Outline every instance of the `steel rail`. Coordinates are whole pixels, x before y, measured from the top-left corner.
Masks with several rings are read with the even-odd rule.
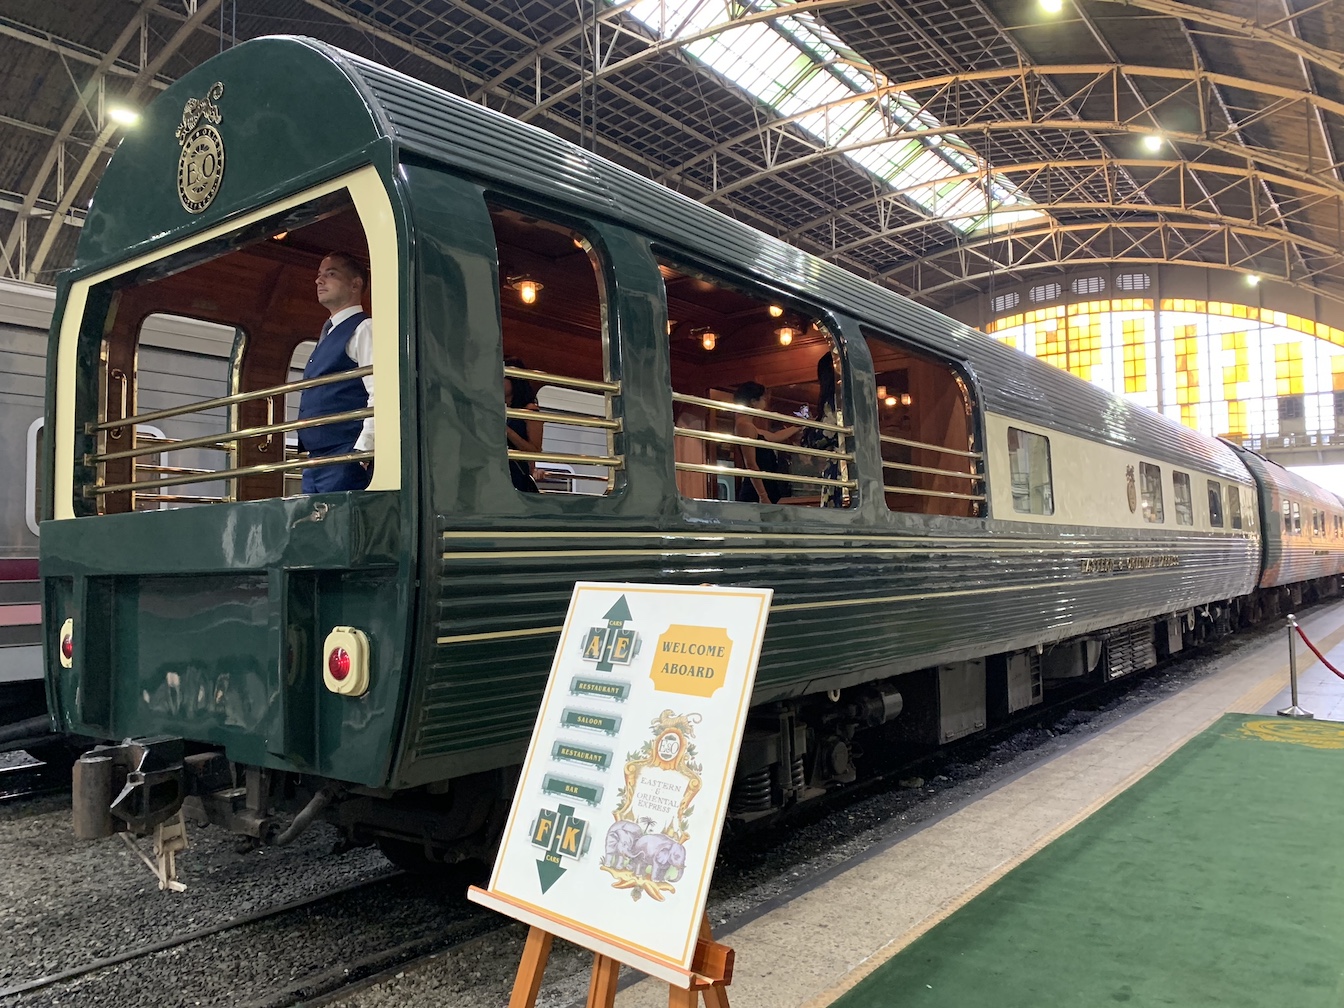
[[[510,460],[538,462],[552,462],[564,464],[586,464],[607,466],[613,468],[624,468],[624,459],[620,457],[608,456],[595,456],[542,452],[528,452],[509,449],[507,455]]]
[[[897,469],[903,471],[923,473],[977,481],[984,481],[984,475],[976,473],[967,473],[930,467],[917,466],[912,464],[883,460],[883,469]]]
[[[391,871],[370,879],[366,879],[332,890],[248,914],[111,956],[98,959],[84,965],[19,983],[0,989],[0,999],[41,989],[81,977],[91,973],[186,944],[225,931],[253,923],[396,878],[404,873],[400,871]]]
[[[611,419],[582,414],[573,414],[515,408],[510,407],[505,410],[508,419],[523,419],[536,422],[550,422],[578,426],[598,428],[614,431],[621,431],[621,420]]]
[[[504,366],[504,376],[512,378],[520,378],[543,383],[551,383],[575,389],[619,393],[620,385],[614,382],[574,378],[537,370]]]
[[[907,494],[922,496],[974,501],[983,502],[987,500],[986,495],[982,494],[977,495],[943,491],[922,490],[915,488],[883,485],[883,490],[888,493]]]
[[[880,442],[884,443],[911,447],[930,450],[945,454],[949,454],[972,459],[979,460],[983,458],[983,452],[967,451],[949,448],[929,443],[903,439],[891,436],[881,435]]]

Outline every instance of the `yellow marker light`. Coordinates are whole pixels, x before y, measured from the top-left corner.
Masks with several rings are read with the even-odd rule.
[[[368,691],[370,679],[369,666],[369,644],[367,635],[363,631],[347,626],[336,626],[326,637],[322,650],[324,683],[329,690],[340,695],[355,697],[362,696]]]

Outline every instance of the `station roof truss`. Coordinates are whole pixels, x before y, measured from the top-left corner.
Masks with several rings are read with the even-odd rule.
[[[84,206],[117,138],[116,105],[135,107],[223,47],[259,34],[310,34],[564,136],[753,225],[935,306],[945,307],[978,288],[1095,262],[1192,265],[1274,278],[1344,307],[1344,4],[1337,0],[1064,0],[1060,13],[1048,14],[1037,0],[130,0],[13,0],[0,25],[0,274],[47,282],[71,260]]]

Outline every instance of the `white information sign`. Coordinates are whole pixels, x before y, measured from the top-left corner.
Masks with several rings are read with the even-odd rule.
[[[687,987],[756,670],[772,593],[770,589],[580,583],[575,588],[488,891],[472,890],[471,899],[678,985]]]

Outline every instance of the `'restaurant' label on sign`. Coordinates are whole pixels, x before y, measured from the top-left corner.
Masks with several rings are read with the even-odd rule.
[[[488,892],[473,891],[473,898],[641,969],[682,984],[694,954],[769,609],[772,590],[581,583],[575,589]]]

